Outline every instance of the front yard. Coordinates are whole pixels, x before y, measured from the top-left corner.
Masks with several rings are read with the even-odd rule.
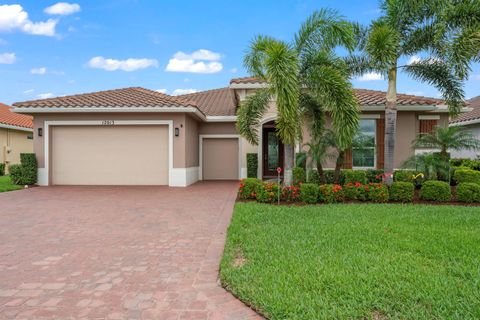
[[[267,317],[273,319],[480,319],[480,209],[475,207],[387,204],[337,204],[317,206],[277,206],[253,203],[237,203],[230,228],[221,268],[221,279],[224,286],[242,300]]]
[[[13,184],[10,177],[8,176],[0,176],[0,192],[3,192],[17,190],[21,189],[24,187],[17,185]]]

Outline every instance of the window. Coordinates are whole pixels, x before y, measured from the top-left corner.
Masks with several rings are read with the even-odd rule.
[[[420,119],[420,127],[419,131],[420,135],[429,134],[435,132],[437,125],[438,125],[437,120],[428,120]]]
[[[352,148],[352,162],[353,167],[366,168],[375,168],[375,156],[376,152],[375,148],[376,142],[376,119],[361,119],[359,123],[359,131],[353,139]]]

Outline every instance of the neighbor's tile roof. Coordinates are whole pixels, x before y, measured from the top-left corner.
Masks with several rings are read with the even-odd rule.
[[[386,105],[386,92],[382,91],[362,89],[354,89],[356,95],[359,102],[361,106]],[[443,104],[443,100],[434,98],[419,96],[403,94],[397,94],[397,103],[401,105],[436,105]],[[237,78],[230,81],[231,84],[250,84],[263,83],[265,82],[254,77],[245,77],[243,78]]]
[[[469,105],[467,106],[473,109],[473,110],[468,112],[459,114],[456,118],[450,120],[449,123],[458,123],[480,119],[480,96],[478,96],[469,100],[468,99]]]
[[[0,124],[1,124],[20,127],[27,128],[33,128],[33,117],[25,115],[15,113],[11,111],[11,107],[7,105],[0,103]]]
[[[189,94],[178,96],[197,103],[197,107],[209,116],[234,116],[236,110],[237,104],[234,92],[234,90],[229,88],[222,88],[210,90]]]
[[[196,103],[188,100],[184,98],[171,96],[151,90],[138,87],[131,87],[120,89],[110,90],[74,95],[45,99],[14,103],[13,106],[17,108],[22,108],[26,107],[33,108],[55,108],[60,107],[67,108],[90,107],[196,107]]]

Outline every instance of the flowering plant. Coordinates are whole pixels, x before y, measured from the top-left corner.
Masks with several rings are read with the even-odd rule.
[[[257,194],[258,190],[262,185],[262,183],[259,179],[253,178],[246,178],[248,179],[243,179],[240,181],[238,194],[239,193],[240,198],[245,200],[248,199],[256,199]]]
[[[342,186],[337,184],[328,184],[324,185],[321,185],[319,189],[320,193],[319,195],[320,201],[322,201],[326,203],[333,203],[340,202],[344,200],[344,195]]]
[[[300,195],[300,189],[301,183],[300,186],[287,186],[283,188],[282,193],[282,199],[288,202],[294,202],[299,201]]]

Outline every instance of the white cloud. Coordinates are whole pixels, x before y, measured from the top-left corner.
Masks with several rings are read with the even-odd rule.
[[[406,94],[411,95],[420,96],[424,96],[424,92],[422,91],[407,91]]]
[[[59,20],[54,19],[50,19],[46,21],[42,22],[32,22],[28,17],[28,13],[24,11],[22,6],[17,4],[12,5],[0,5],[0,32],[12,32],[16,30],[19,30],[26,33],[36,35],[55,36],[55,28]]]
[[[15,63],[16,59],[16,57],[15,53],[1,53],[0,56],[0,64],[11,64]]]
[[[27,95],[34,92],[36,90],[32,89],[29,89],[22,92]]]
[[[194,89],[175,89],[172,93],[172,95],[182,95],[186,94],[195,93],[199,91],[200,90]]]
[[[359,81],[373,81],[382,80],[384,79],[382,75],[378,73],[374,72],[369,72],[371,73],[367,73],[356,79]]]
[[[42,94],[38,94],[37,97],[37,98],[42,99],[46,99],[51,98],[56,96],[52,93],[40,93]]]
[[[180,51],[174,54],[174,55],[169,61],[166,67],[165,71],[174,72],[206,73],[215,73],[219,72],[223,69],[223,65],[218,61],[222,58],[221,54],[204,49],[200,49],[189,54]]]
[[[160,93],[166,94],[167,93],[167,89],[163,88],[160,89],[154,90]]]
[[[407,63],[409,65],[415,63],[417,63],[421,61],[421,58],[419,56],[415,55],[414,55],[410,57]]]
[[[47,70],[47,68],[45,67],[41,67],[37,68],[32,68],[30,71],[31,74],[35,74],[42,75],[46,74]]]
[[[44,9],[44,12],[51,15],[69,15],[80,11],[81,9],[79,4],[73,3],[59,2],[55,4]]]
[[[118,70],[129,71],[133,71],[150,67],[158,67],[158,61],[154,59],[148,59],[144,58],[138,59],[131,58],[124,60],[111,59],[107,59],[101,56],[97,56],[90,59],[88,63],[88,67],[103,69],[107,71],[114,71]]]

